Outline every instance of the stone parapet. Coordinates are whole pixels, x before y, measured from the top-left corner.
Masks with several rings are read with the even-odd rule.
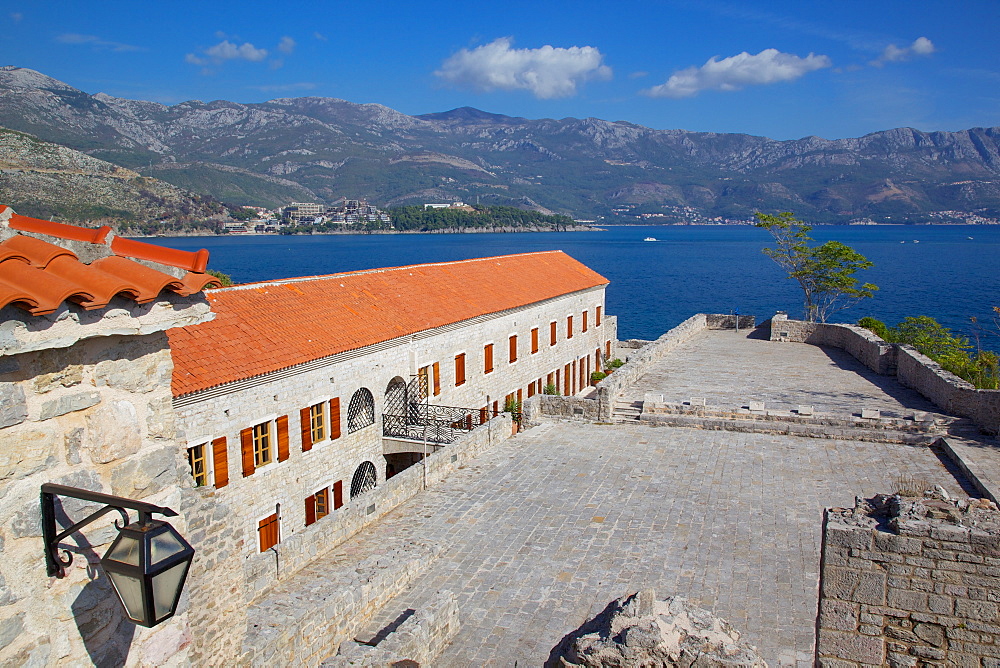
[[[900,383],[915,390],[944,410],[973,420],[981,429],[994,434],[1000,433],[1000,390],[980,390],[949,372],[910,346],[888,343],[868,330],[853,325],[805,322],[788,319],[785,314],[780,313],[771,318],[771,340],[833,346],[845,350],[870,369],[882,375],[895,375]]]
[[[853,509],[828,509],[824,515],[816,665],[843,668],[877,665],[916,666],[931,660],[936,665],[1000,666],[1000,517],[995,504],[985,500],[951,501],[938,494],[920,499],[883,496],[857,501]]]

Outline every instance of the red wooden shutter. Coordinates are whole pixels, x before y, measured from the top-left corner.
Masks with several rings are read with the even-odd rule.
[[[339,398],[334,398],[329,401],[330,419],[330,439],[335,440],[341,436],[341,421],[340,402]]]
[[[610,361],[611,355],[611,341],[609,340],[607,341],[606,342],[606,356]]]
[[[595,326],[600,326],[602,321],[602,307],[597,305],[595,316]]]
[[[279,526],[277,514],[274,514],[259,522],[260,551],[263,552],[279,543]]]
[[[480,409],[480,424],[484,424],[487,420],[488,407],[484,407]]]
[[[255,465],[253,445],[252,428],[242,429],[240,433],[241,446],[242,466],[243,476],[247,477],[253,474],[255,470]]]
[[[539,345],[538,344],[538,328],[531,328],[531,353],[533,354],[538,352]]]
[[[337,481],[333,486],[333,508],[336,510],[343,506],[343,485],[342,481]]]
[[[278,417],[276,421],[277,429],[278,461],[280,462],[289,459],[289,444],[288,421],[288,415]]]
[[[305,499],[305,525],[308,526],[312,524],[316,521],[316,510],[315,495],[311,495]]]
[[[491,343],[485,345],[484,350],[484,373],[491,373],[493,370],[493,344]]]
[[[465,382],[465,353],[462,353],[455,356],[455,378],[456,376],[455,386],[462,386]]]
[[[567,318],[567,338],[573,338],[573,315],[569,315]]]
[[[582,322],[581,329],[583,333],[588,332],[588,311],[584,310],[582,316]]]
[[[555,346],[557,342],[557,324],[553,321],[550,325],[550,345]]]
[[[215,485],[217,489],[228,485],[228,465],[227,442],[226,436],[212,440],[212,445],[213,467],[215,475]]]
[[[509,360],[511,363],[517,361],[517,335],[511,335],[509,338]]]
[[[437,397],[440,393],[440,362],[434,362],[432,367],[433,373],[433,395]]]
[[[304,452],[311,450],[312,445],[311,408],[305,408],[300,410],[300,427],[302,450]]]

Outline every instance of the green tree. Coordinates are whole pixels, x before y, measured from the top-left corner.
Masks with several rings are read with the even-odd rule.
[[[218,279],[222,287],[226,287],[231,286],[234,284],[230,275],[217,270],[207,269],[206,273]]]
[[[870,283],[859,284],[854,275],[858,270],[870,268],[874,264],[852,248],[838,241],[830,241],[818,246],[811,246],[812,239],[808,234],[812,228],[788,212],[772,215],[757,212],[755,225],[768,230],[777,243],[777,248],[765,248],[763,252],[785,270],[790,278],[798,282],[803,291],[805,319],[810,322],[825,322],[833,313],[850,307],[864,299],[871,298],[878,287]]]

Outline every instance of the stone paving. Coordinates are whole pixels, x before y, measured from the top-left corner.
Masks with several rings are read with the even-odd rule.
[[[825,506],[852,506],[854,494],[869,495],[893,490],[897,476],[904,475],[940,484],[956,495],[962,490],[929,448],[684,429],[550,423],[519,435],[398,510],[336,551],[377,554],[381,546],[410,538],[442,543],[443,553],[408,590],[392,601],[359,637],[368,639],[409,608],[418,608],[439,589],[451,589],[458,597],[462,630],[435,666],[540,666],[561,638],[622,594],[652,586],[662,595],[681,594],[734,623],[773,665],[810,665],[816,608],[821,516]]]
[[[880,409],[886,417],[908,417],[915,411],[940,413],[940,409],[913,390],[903,387],[891,377],[881,376],[871,371],[846,352],[836,348],[796,343],[770,342],[745,331],[713,330],[704,333],[680,346],[623,393],[621,401],[642,401],[645,392],[662,393],[667,403],[682,403],[693,397],[705,397],[708,407],[738,408],[752,401],[764,401],[767,409],[790,410],[800,405],[813,405],[817,412],[844,415],[859,414],[862,407]]]

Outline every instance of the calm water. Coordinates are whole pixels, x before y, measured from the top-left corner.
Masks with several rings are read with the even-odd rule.
[[[619,316],[619,337],[653,339],[696,312],[730,313],[733,309],[765,319],[779,309],[801,317],[801,291],[762,251],[771,238],[765,231],[749,226],[685,226],[681,227],[614,227],[605,232],[553,233],[204,237],[145,240],[188,251],[206,247],[211,253],[210,267],[230,274],[236,283],[524,252],[561,249],[611,280],[607,293],[607,313]],[[811,233],[818,242],[834,239],[852,246],[875,263],[875,267],[858,276],[881,287],[875,298],[849,311],[838,313],[832,320],[851,323],[868,314],[892,324],[909,315],[929,315],[957,331],[973,336],[970,315],[989,322],[994,304],[1000,307],[1000,226],[820,226]],[[994,337],[988,347],[1000,349],[1000,338]],[[657,237],[658,242],[643,242],[647,236]],[[518,275],[505,280],[523,280]]]

